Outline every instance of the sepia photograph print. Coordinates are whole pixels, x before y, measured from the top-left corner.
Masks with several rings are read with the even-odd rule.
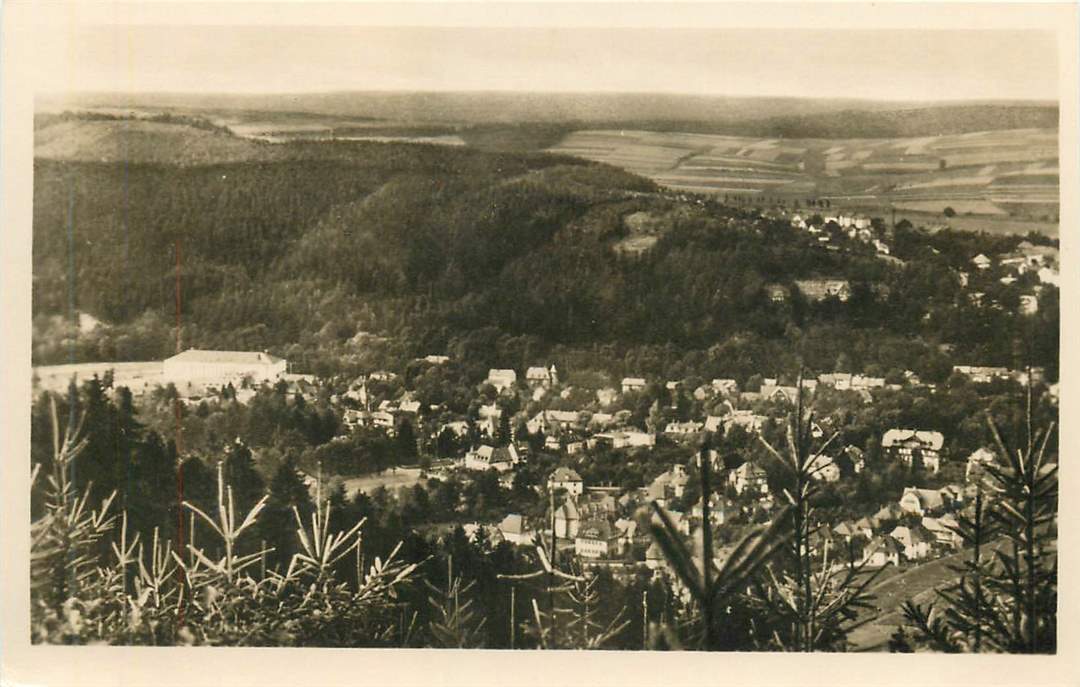
[[[899,678],[906,664],[880,654],[1041,654],[1048,661],[1067,649],[1059,632],[1059,508],[1063,287],[1075,214],[1075,7],[962,6],[410,5],[266,5],[262,18],[238,4],[12,5],[4,18],[25,59],[7,70],[31,83],[5,104],[4,128],[26,125],[4,169],[25,195],[25,215],[4,222],[19,308],[3,311],[14,332],[4,346],[11,414],[4,434],[5,604],[5,640],[39,653],[61,644],[70,660],[98,647],[224,647],[457,650],[466,652],[324,654],[390,663],[497,649],[504,682],[516,684],[511,651],[576,650],[576,663],[630,656],[641,671],[623,684],[661,684],[673,652],[865,654]],[[289,654],[284,669],[264,684],[323,684],[304,672],[308,654]],[[9,674],[12,684],[38,684],[31,673]]]

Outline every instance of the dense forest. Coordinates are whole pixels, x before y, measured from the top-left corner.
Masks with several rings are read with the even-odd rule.
[[[616,374],[640,363],[639,373],[664,373],[694,357],[714,373],[738,377],[805,366],[830,371],[839,364],[915,370],[932,380],[947,377],[951,363],[940,356],[940,345],[949,344],[957,361],[984,364],[1045,366],[1056,379],[1058,316],[1053,294],[1033,319],[1017,316],[1014,308],[981,308],[968,303],[957,277],[975,254],[1008,251],[1022,239],[950,232],[932,235],[901,226],[894,237],[899,261],[886,262],[859,246],[832,252],[781,220],[659,191],[651,182],[603,165],[549,155],[498,154],[425,145],[363,143],[261,145],[258,160],[190,166],[37,160],[35,168],[34,263],[35,362],[161,359],[175,350],[177,318],[183,347],[274,350],[311,372],[336,372],[344,362],[364,365],[365,333],[394,342],[387,365],[432,352],[450,352],[476,365],[523,366],[528,356],[553,354]],[[835,276],[852,282],[851,299],[809,302],[790,286],[798,279]],[[84,311],[107,323],[97,333],[71,338],[62,319]],[[1018,299],[1020,286],[989,283],[984,288],[1005,306]],[[792,297],[778,304],[767,296],[766,285],[788,286]],[[621,250],[625,243],[643,237],[655,243],[645,252]]]

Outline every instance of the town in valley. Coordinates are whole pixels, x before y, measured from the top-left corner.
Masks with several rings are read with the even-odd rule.
[[[259,61],[221,60],[244,88],[204,93],[188,62],[233,38],[223,26],[129,43],[147,64],[175,64],[161,46],[177,44],[176,93],[123,69],[125,89],[111,89],[87,59],[88,86],[39,94],[34,118],[30,468],[32,643],[63,644],[947,653],[1057,653],[1057,486],[1060,367],[1059,106],[1048,80],[996,77],[1053,56],[1053,40],[974,30],[939,39],[932,32],[858,33],[819,45],[775,70],[738,40],[720,57],[707,32],[656,33],[674,51],[722,61],[747,52],[765,85],[836,54],[820,74],[844,74],[855,46],[918,47],[940,66],[867,64],[875,79],[909,89],[894,101],[814,78],[812,93],[731,96],[705,72],[703,93],[659,92],[647,83],[623,93],[565,69],[578,58],[531,32],[483,33],[494,55],[543,47],[526,60],[489,60],[493,76],[512,69],[517,90],[483,89],[401,48],[399,33],[310,27],[320,50],[347,60],[383,50],[377,67],[330,69],[324,57],[258,73],[269,80],[342,73],[341,87],[250,90]],[[435,45],[483,43],[464,28],[422,34]],[[980,45],[1003,57],[994,69],[966,55]],[[641,36],[643,54],[681,75],[691,65],[666,63]],[[613,31],[609,50],[637,56],[625,34]],[[401,62],[449,80],[439,90],[422,80]],[[246,42],[266,64],[283,64],[277,51]],[[784,56],[790,33],[770,38]],[[927,90],[941,78],[951,98]]]

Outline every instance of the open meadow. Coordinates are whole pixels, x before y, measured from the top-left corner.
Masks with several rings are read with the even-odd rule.
[[[758,203],[763,198],[791,201],[828,200],[831,205],[865,208],[869,213],[896,210],[898,214],[940,215],[948,206],[956,215],[1017,220],[1042,224],[1031,228],[1055,234],[1058,211],[1058,167],[1057,132],[1051,129],[1017,129],[914,138],[836,140],[763,138],[633,130],[584,130],[571,133],[549,150],[614,165],[650,178],[669,188],[745,198]]]

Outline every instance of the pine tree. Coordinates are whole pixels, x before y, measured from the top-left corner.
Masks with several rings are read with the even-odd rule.
[[[861,575],[863,566],[850,564],[839,571],[833,571],[835,555],[830,559],[828,542],[817,535],[829,526],[817,520],[814,501],[821,490],[813,476],[819,468],[818,459],[838,435],[834,434],[815,450],[813,445],[814,412],[804,405],[802,377],[800,373],[797,383],[796,407],[788,420],[785,451],[780,452],[759,435],[761,442],[784,471],[785,495],[790,504],[789,516],[785,522],[790,544],[785,555],[778,558],[777,570],[770,570],[760,598],[763,608],[771,614],[769,622],[774,627],[773,638],[783,649],[807,652],[844,649],[846,642],[846,624],[855,618],[857,610],[869,606],[870,596],[867,590],[878,574]]]
[[[227,452],[223,461],[224,480],[233,490],[237,508],[245,513],[252,508],[265,493],[265,486],[262,478],[256,469],[254,460],[251,450],[242,442],[237,439]]]
[[[959,518],[956,531],[972,549],[971,557],[958,569],[960,580],[937,593],[941,611],[932,603],[925,608],[908,601],[904,606],[904,618],[918,641],[931,650],[1024,653],[1053,653],[1057,647],[1057,510],[1058,492],[1057,465],[1049,460],[1050,439],[1054,429],[1052,422],[1045,430],[1033,430],[1032,391],[1029,384],[1023,438],[1017,443],[1006,442],[990,415],[986,418],[997,447],[1000,464],[987,466],[990,492],[986,497],[980,492],[972,510]]]
[[[284,569],[297,551],[293,508],[297,509],[306,522],[313,509],[313,503],[308,489],[296,467],[293,457],[289,455],[282,463],[275,473],[270,485],[269,496],[258,523],[258,533],[267,546],[274,548],[268,562],[271,568],[276,565]]]

